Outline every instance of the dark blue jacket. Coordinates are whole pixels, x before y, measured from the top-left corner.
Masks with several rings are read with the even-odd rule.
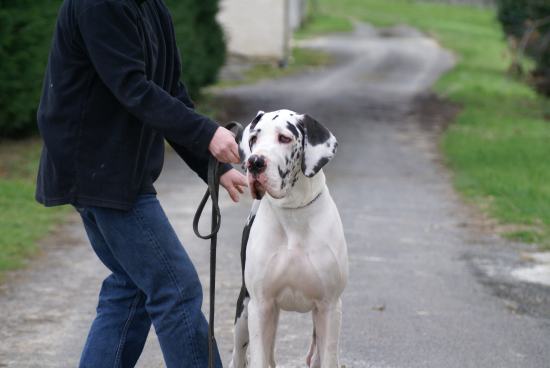
[[[181,67],[170,14],[162,0],[65,0],[60,9],[46,72],[42,96],[37,114],[39,129],[44,142],[37,182],[36,200],[47,206],[66,204],[98,206],[126,210],[131,208],[138,194],[155,192],[153,184],[160,174],[164,159],[164,140],[166,139],[191,168],[205,180],[208,155],[208,146],[218,125],[210,119],[195,112],[184,85],[180,81]]]

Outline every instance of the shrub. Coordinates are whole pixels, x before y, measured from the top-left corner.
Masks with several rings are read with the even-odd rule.
[[[515,51],[524,52],[535,61],[535,68],[532,72],[532,83],[537,91],[543,95],[550,96],[550,3],[546,0],[498,0],[498,18],[502,25],[503,30],[513,41],[515,47],[521,46],[526,48]]]
[[[183,66],[183,79],[192,97],[197,97],[201,87],[211,84],[216,81],[217,73],[225,61],[226,50],[223,32],[221,27],[216,20],[216,15],[218,11],[218,0],[167,0],[166,2],[171,11],[174,21],[176,36]]]
[[[48,47],[50,43],[50,38],[53,28],[58,2],[44,1],[13,0],[15,1],[0,1],[0,123],[0,136],[20,136],[35,130],[35,113],[40,95],[43,75],[47,60]]]
[[[41,92],[42,82],[57,13],[62,0],[0,0],[0,137],[20,137],[36,132],[36,124],[35,117]],[[172,11],[178,44],[182,54],[183,68],[183,79],[186,83],[192,96],[197,96],[200,88],[215,81],[217,72],[224,62],[225,48],[222,31],[215,18],[218,8],[218,0],[165,0]]]
[[[528,16],[527,8],[528,0],[498,0],[498,13],[497,11],[498,18],[502,25],[504,32],[508,35],[519,38],[523,37],[525,31],[525,27]]]

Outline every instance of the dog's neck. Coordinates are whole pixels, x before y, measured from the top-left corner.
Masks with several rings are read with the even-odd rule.
[[[309,178],[300,173],[297,181],[285,197],[278,199],[272,197],[266,194],[271,204],[276,207],[292,209],[305,207],[317,199],[325,187],[326,180],[323,172],[321,169],[315,176]]]

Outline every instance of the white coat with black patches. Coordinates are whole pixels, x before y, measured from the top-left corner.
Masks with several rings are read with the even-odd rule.
[[[241,154],[247,173],[251,194],[256,199],[249,220],[254,219],[247,244],[244,274],[245,282],[237,308],[234,346],[231,367],[275,368],[274,344],[280,310],[312,313],[314,327],[312,343],[306,360],[309,367],[334,368],[339,367],[339,338],[342,310],[341,295],[348,280],[348,267],[347,248],[340,216],[327,188],[322,167],[331,160],[336,151],[337,141],[330,131],[308,115],[300,115],[287,109],[266,113],[260,111],[255,119],[245,129],[240,146]],[[250,347],[250,358],[247,359],[247,347]]]

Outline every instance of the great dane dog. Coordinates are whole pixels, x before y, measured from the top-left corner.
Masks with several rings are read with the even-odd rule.
[[[241,154],[247,173],[250,191],[255,200],[248,221],[253,224],[250,230],[245,252],[241,255],[243,263],[243,287],[239,298],[235,323],[234,350],[230,366],[234,368],[245,368],[248,362],[251,368],[275,368],[274,347],[279,314],[280,310],[313,313],[313,338],[306,360],[309,367],[339,368],[339,337],[342,309],[341,295],[346,285],[348,277],[347,248],[340,216],[327,188],[322,167],[332,159],[336,152],[337,142],[332,133],[309,115],[301,115],[289,110],[281,110],[267,113],[260,111],[256,117],[245,129],[240,145]],[[247,347],[250,347],[250,360],[247,359]]]

